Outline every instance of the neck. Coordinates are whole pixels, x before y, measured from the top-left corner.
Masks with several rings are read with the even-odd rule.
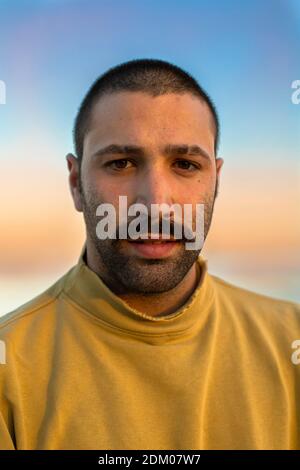
[[[114,282],[108,278],[105,268],[103,264],[89,243],[87,243],[86,258],[86,262],[89,268],[95,272],[110,289],[131,307],[150,316],[156,317],[168,315],[173,313],[185,304],[197,287],[200,277],[200,269],[197,263],[194,263],[193,265],[181,282],[174,288],[166,292],[146,295],[120,291]]]

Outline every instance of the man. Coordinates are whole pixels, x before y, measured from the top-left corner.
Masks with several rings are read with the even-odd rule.
[[[184,237],[174,237],[175,218],[171,220],[173,231],[169,239],[163,239],[163,228],[159,229],[159,239],[143,238],[120,237],[120,220],[115,239],[97,237],[97,207],[107,203],[118,210],[121,196],[126,196],[129,205],[142,204],[149,209],[154,204],[204,205],[204,240],[209,231],[223,160],[217,156],[219,124],[215,107],[208,96],[191,76],[176,66],[160,60],[134,60],[110,69],[97,80],[87,94],[79,110],[74,127],[76,155],[68,154],[69,183],[76,210],[83,212],[86,228],[86,241],[77,264],[43,293],[1,319],[0,338],[5,345],[6,361],[0,365],[1,383],[0,443],[2,449],[295,449],[300,447],[299,369],[295,355],[295,341],[300,338],[300,306],[292,302],[276,300],[235,286],[207,273],[207,261],[200,255],[201,249],[187,250]]]

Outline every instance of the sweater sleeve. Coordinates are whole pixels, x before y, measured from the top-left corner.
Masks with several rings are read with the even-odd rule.
[[[7,366],[5,358],[5,346],[3,341],[1,339],[0,344],[0,450],[16,450],[15,444],[14,433],[13,414],[11,404],[8,398],[7,387]]]
[[[2,411],[0,411],[0,450],[16,450],[12,437],[9,431],[8,426],[4,418]]]

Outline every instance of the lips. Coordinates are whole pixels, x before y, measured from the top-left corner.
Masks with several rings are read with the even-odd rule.
[[[152,233],[146,233],[141,236],[145,238],[131,239],[127,239],[127,241],[137,243],[152,243],[171,242],[175,242],[179,240],[180,239],[175,239],[173,236],[166,234],[167,238],[163,238],[162,236],[157,237],[158,234],[156,233],[150,234]]]
[[[146,240],[139,239],[134,241],[130,240],[127,240],[128,244],[129,244],[130,248],[134,254],[144,258],[153,259],[158,259],[165,258],[171,255],[174,250],[180,245],[180,241],[172,239],[165,240],[161,239],[155,240],[146,239]]]

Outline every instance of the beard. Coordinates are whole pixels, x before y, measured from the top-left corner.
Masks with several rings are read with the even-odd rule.
[[[106,201],[101,201],[99,195],[92,191],[87,194],[83,191],[82,185],[80,185],[83,211],[85,222],[87,235],[91,242],[99,260],[99,269],[97,273],[106,284],[110,286],[115,286],[115,291],[147,295],[153,295],[169,291],[173,289],[181,282],[198,258],[202,248],[195,250],[187,250],[185,247],[186,239],[178,240],[177,248],[174,254],[167,258],[153,259],[141,258],[128,253],[128,241],[120,239],[107,239],[103,240],[98,238],[96,232],[96,226],[98,222],[96,214],[96,207]],[[211,223],[215,199],[217,192],[217,184],[214,193],[207,195],[204,199],[204,239],[205,241]]]

